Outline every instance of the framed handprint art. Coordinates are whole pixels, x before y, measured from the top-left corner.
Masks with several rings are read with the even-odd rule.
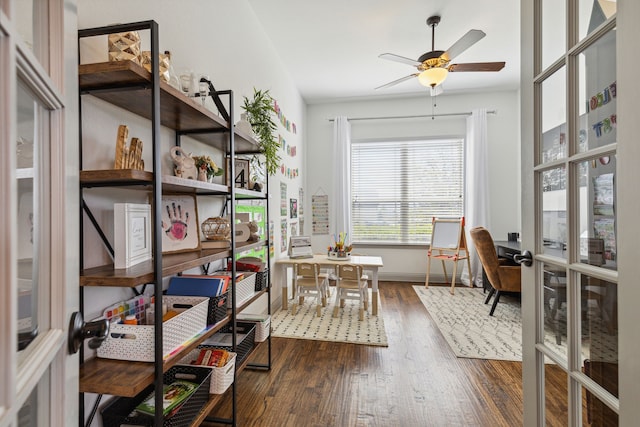
[[[199,226],[196,197],[191,195],[162,195],[161,220],[162,250],[163,254],[178,252],[194,251],[200,249],[200,239]]]

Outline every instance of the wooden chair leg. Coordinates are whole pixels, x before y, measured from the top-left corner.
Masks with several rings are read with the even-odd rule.
[[[492,305],[491,310],[489,315],[492,316],[493,316],[494,312],[501,295],[501,291],[497,291],[496,294],[494,301]]]

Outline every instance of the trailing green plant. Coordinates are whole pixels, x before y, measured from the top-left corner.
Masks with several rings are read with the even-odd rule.
[[[266,170],[269,175],[274,175],[279,167],[280,159],[278,152],[280,145],[278,139],[274,136],[277,126],[274,118],[275,114],[274,101],[268,90],[258,90],[254,88],[253,98],[244,97],[244,102],[242,106],[247,115],[247,119],[251,125],[254,132],[259,143],[260,150],[265,155],[265,164]]]

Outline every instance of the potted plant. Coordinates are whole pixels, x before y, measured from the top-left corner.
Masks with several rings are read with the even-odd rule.
[[[255,89],[252,100],[245,96],[242,107],[246,114],[246,118],[251,125],[253,131],[259,143],[260,150],[265,157],[265,164],[266,172],[270,175],[276,174],[281,159],[277,152],[280,147],[280,143],[274,135],[277,127],[274,117],[275,114],[274,101],[268,90],[259,90]],[[258,158],[254,156],[252,159],[252,169],[257,173],[251,178],[255,181],[265,177],[258,171],[263,171]]]
[[[211,181],[214,176],[219,176],[223,174],[224,170],[216,165],[216,163],[208,156],[203,155],[199,156],[192,156],[195,161],[195,165],[198,169],[199,173],[198,179],[204,181]],[[201,175],[205,179],[201,179]]]

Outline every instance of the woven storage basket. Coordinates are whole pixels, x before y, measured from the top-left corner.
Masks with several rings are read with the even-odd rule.
[[[268,287],[269,269],[265,267],[264,271],[256,272],[255,289],[256,293]]]
[[[223,367],[202,366],[212,371],[209,392],[211,394],[223,394],[233,382],[234,380],[235,365],[237,354],[233,352],[229,352],[229,357],[227,362]],[[188,363],[192,366],[201,366],[203,365],[191,365],[191,361],[196,360],[201,350],[208,348],[214,348],[209,346],[201,346],[188,353],[181,361],[181,363]]]
[[[164,375],[163,383],[170,384],[176,380],[185,380],[200,384],[197,390],[186,400],[175,414],[164,420],[163,426],[172,427],[190,426],[208,400],[212,370],[205,367],[176,365],[169,369]],[[136,396],[131,398],[120,397],[112,399],[101,411],[104,427],[118,427],[123,424],[130,425],[154,426],[154,417],[133,411],[137,405],[143,402],[154,390],[153,383]]]
[[[244,272],[244,278],[236,283],[236,304],[239,305],[244,301],[250,298],[254,295],[255,291],[255,286],[256,274],[251,272]]]
[[[236,363],[239,364],[243,361],[255,346],[255,334],[256,328],[254,323],[248,322],[237,322],[236,332],[239,334],[246,334],[241,341],[236,342],[236,347],[235,351],[237,354],[237,358]],[[222,335],[227,335],[231,333],[232,326],[231,324],[227,324],[217,333],[207,340],[199,347],[203,348],[222,348],[228,351],[233,351],[233,347],[230,345],[221,345],[207,344],[208,341],[213,342]]]
[[[191,307],[163,323],[163,353],[165,357],[206,328],[209,303],[209,298],[205,297],[183,296],[166,296],[162,298],[167,304],[168,308],[178,310]],[[151,362],[155,360],[154,347],[154,325],[141,325],[111,324],[108,336],[97,350],[97,357],[124,360]]]
[[[215,297],[210,297],[209,300],[207,323],[208,325],[212,325],[222,320],[227,314],[227,310],[229,298],[228,297],[228,293]]]
[[[247,318],[248,319],[242,319],[243,322],[247,322],[254,323],[256,328],[255,337],[255,343],[264,342],[268,338],[270,334],[271,316],[270,316],[263,320],[259,320]]]

